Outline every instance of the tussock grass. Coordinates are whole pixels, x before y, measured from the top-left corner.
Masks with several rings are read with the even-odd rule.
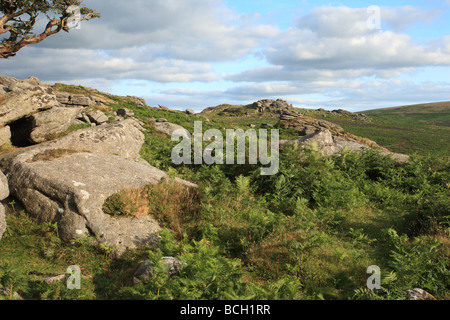
[[[103,207],[105,213],[115,216],[132,217],[138,217],[152,216],[162,223],[162,225],[172,230],[180,236],[185,231],[184,224],[186,219],[195,215],[199,207],[200,201],[196,189],[176,183],[164,180],[157,184],[150,185],[140,188],[131,188],[125,189],[109,197],[105,202]]]
[[[67,149],[48,149],[37,154],[27,161],[28,162],[33,163],[31,162],[46,161],[50,161],[70,155],[77,153],[87,152],[85,151],[79,151]]]

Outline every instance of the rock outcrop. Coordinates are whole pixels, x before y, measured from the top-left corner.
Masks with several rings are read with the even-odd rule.
[[[25,80],[20,80],[13,78],[0,75],[0,146],[4,145],[10,142],[14,145],[21,147],[46,141],[59,134],[63,133],[68,129],[82,109],[94,103],[91,98],[81,95],[73,95],[65,93],[55,93],[49,85],[40,82],[39,79],[32,77]]]
[[[344,131],[343,127],[328,121],[315,119],[307,116],[298,116],[283,120],[283,113],[280,117],[281,126],[285,128],[291,128],[297,131],[299,135],[298,139],[280,141],[281,146],[297,144],[302,147],[311,146],[315,148],[325,156],[340,154],[343,150],[354,152],[361,151],[368,148],[372,148],[379,151],[382,155],[391,155],[392,158],[400,162],[406,162],[410,156],[394,153],[380,146],[375,142],[368,139],[355,136]]]
[[[190,137],[190,133],[184,128],[181,126],[168,122],[154,122],[153,125],[157,131],[162,132],[170,136],[176,131],[178,130],[178,132],[184,132],[186,137]]]
[[[101,125],[109,121],[109,117],[105,115],[105,113],[101,111],[97,110],[89,110],[85,112],[78,116],[79,119],[81,115],[81,119],[86,120],[83,122],[88,122],[93,123],[96,125]]]
[[[96,101],[92,98],[91,97],[80,94],[72,94],[61,92],[62,93],[59,92],[55,94],[55,95],[58,102],[67,107],[73,106],[86,107],[93,105]]]
[[[144,134],[141,132],[142,128],[135,122],[131,118],[123,121],[75,131],[61,138],[47,142],[39,146],[38,151],[44,148],[59,149],[68,149],[95,153],[119,155],[119,156],[133,159],[137,159],[141,148],[145,140]]]
[[[30,116],[40,111],[47,110],[60,105],[55,96],[50,88],[41,87],[37,86],[38,87],[31,88],[27,90],[23,90],[13,91],[6,94],[4,100],[0,106],[0,127],[7,125],[22,118]]]
[[[143,160],[138,160],[140,148],[144,142],[144,136],[133,120],[129,119],[118,123],[76,131],[62,138],[19,151],[7,160],[7,170],[11,194],[21,201],[29,214],[41,222],[57,222],[60,236],[67,242],[85,236],[93,237],[96,245],[110,248],[114,256],[119,256],[128,249],[155,244],[158,240],[159,224],[151,217],[114,217],[104,213],[102,207],[108,197],[124,189],[137,188],[156,183],[168,177],[164,172],[153,167]],[[180,183],[190,187],[197,186],[184,180],[176,179],[173,183]]]
[[[49,110],[37,113],[31,116],[31,131],[29,139],[32,143],[36,144],[50,140],[53,136],[64,132],[72,125],[77,116],[81,111],[83,107],[73,107],[69,108],[63,107],[54,107]]]
[[[311,147],[325,156],[329,156],[342,153],[344,150],[350,152],[357,152],[369,148],[373,148],[384,155],[391,155],[394,160],[401,162],[407,162],[410,156],[394,153],[389,151],[376,145],[374,142],[367,139],[363,139],[359,141],[344,134],[342,135],[334,135],[333,132],[325,128],[317,130],[314,132],[305,136],[300,136],[299,138],[292,140],[281,140],[280,143],[281,146],[291,145],[295,144],[303,148],[307,147]]]
[[[251,105],[247,106],[254,109],[258,112],[263,112],[267,110],[267,111],[276,113],[280,113],[284,111],[292,110],[293,108],[292,104],[287,104],[289,103],[281,99],[275,100],[269,99],[265,99],[256,102]]]

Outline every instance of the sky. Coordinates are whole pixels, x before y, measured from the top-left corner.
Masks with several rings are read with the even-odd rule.
[[[102,18],[87,22],[83,21],[77,29],[55,35],[38,44],[25,47],[14,58],[0,60],[0,73],[22,79],[34,76],[50,84],[57,82],[87,86],[112,94],[138,96],[144,98],[150,106],[164,105],[174,109],[184,110],[190,108],[199,112],[205,108],[222,104],[249,104],[262,99],[283,99],[300,108],[344,109],[355,112],[380,108],[450,100],[450,0],[400,1],[377,1],[239,0],[85,0],[84,5],[102,13]]]

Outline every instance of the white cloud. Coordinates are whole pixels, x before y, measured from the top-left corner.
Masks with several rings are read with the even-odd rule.
[[[278,28],[268,25],[257,25],[251,17],[233,13],[224,6],[223,1],[217,0],[154,0],[150,1],[136,0],[121,1],[99,0],[88,0],[84,3],[102,13],[102,18],[87,22],[82,22],[80,30],[74,30],[69,37],[65,34],[56,35],[39,45],[43,47],[62,48],[79,48],[113,50],[131,47],[144,47],[149,55],[148,59],[159,56],[198,62],[223,61],[236,58],[249,53],[256,47],[260,45],[265,38],[276,36],[278,32]]]
[[[115,80],[126,79],[137,79],[160,82],[183,82],[198,81],[207,82],[218,80],[218,76],[214,73],[211,65],[184,61],[178,59],[158,58],[145,61],[139,61],[132,56],[128,56],[122,52],[111,54],[97,50],[85,49],[54,49],[30,47],[24,49],[23,53],[18,55],[12,60],[0,61],[2,74],[13,76],[19,78],[26,78],[32,75],[39,77],[42,81],[60,81],[60,79],[70,80],[97,79]]]
[[[299,18],[297,25],[277,37],[265,51],[268,61],[273,64],[298,68],[323,69],[365,69],[369,68],[380,69],[406,68],[423,66],[450,65],[450,55],[439,48],[430,47],[415,43],[413,38],[406,34],[395,32],[405,28],[410,25],[425,21],[432,21],[436,16],[436,11],[422,11],[413,7],[383,8],[381,17],[394,30],[371,30],[367,25],[368,14],[366,9],[356,9],[345,7],[320,7],[303,17]]]

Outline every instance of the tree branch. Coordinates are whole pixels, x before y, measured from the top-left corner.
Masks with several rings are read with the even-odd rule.
[[[35,0],[32,4],[22,8],[16,6],[11,4],[7,7],[2,6],[2,13],[5,13],[0,19],[0,34],[10,33],[9,38],[2,39],[0,43],[0,58],[8,58],[14,55],[26,45],[38,43],[50,36],[60,32],[62,30],[71,31],[67,24],[69,20],[73,15],[64,9],[71,1],[63,1],[59,2],[55,0],[51,1],[51,5],[45,1],[39,0]],[[33,34],[32,31],[39,13],[45,14],[49,20],[43,32],[39,34]],[[80,21],[85,21],[100,17],[100,14],[91,9],[82,7]],[[46,12],[52,12],[60,14],[59,18],[52,19]],[[19,17],[26,14],[29,16],[28,20],[23,20]],[[82,1],[73,0],[72,2],[77,5],[81,5]]]

